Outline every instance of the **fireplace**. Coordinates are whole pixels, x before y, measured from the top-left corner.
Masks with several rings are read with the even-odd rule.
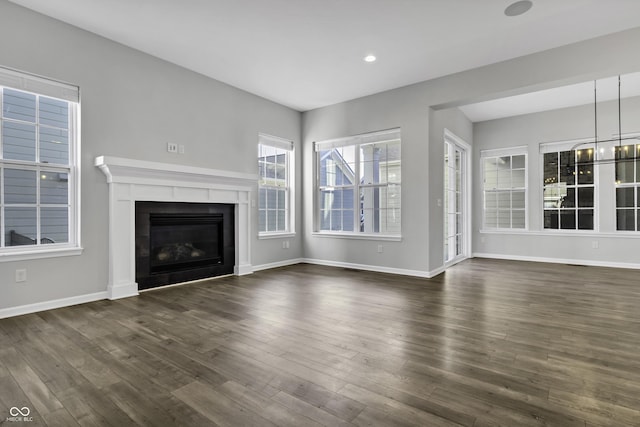
[[[234,235],[234,206],[227,204],[162,202],[151,202],[139,201],[135,203],[136,281],[140,289],[144,289],[209,277],[232,274],[235,262]]]
[[[107,296],[110,300],[137,295],[141,286],[137,283],[136,230],[136,202],[190,203],[199,205],[208,204],[221,204],[231,206],[232,239],[225,239],[223,255],[225,264],[233,264],[233,274],[238,275],[252,274],[253,269],[251,263],[251,241],[252,237],[250,208],[252,192],[258,179],[257,174],[250,174],[167,163],[163,163],[107,156],[100,156],[95,159],[95,165],[105,174],[108,185],[109,208],[108,213],[108,251],[109,255],[108,270]],[[227,243],[234,242],[233,258],[227,254]],[[156,278],[161,273],[155,273]]]

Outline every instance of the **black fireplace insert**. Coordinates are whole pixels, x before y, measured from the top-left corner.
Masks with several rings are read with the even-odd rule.
[[[234,232],[234,204],[215,204],[160,202],[136,202],[136,280],[140,289],[145,289],[165,285],[233,273],[235,261]]]

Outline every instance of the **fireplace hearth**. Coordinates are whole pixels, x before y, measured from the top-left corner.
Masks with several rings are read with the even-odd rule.
[[[234,205],[224,204],[163,202],[136,202],[135,208],[136,246],[136,281],[140,289],[144,289],[232,273],[235,262],[234,235]]]

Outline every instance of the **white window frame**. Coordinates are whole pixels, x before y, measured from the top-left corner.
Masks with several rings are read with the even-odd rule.
[[[260,231],[260,225],[258,222],[258,237],[261,239],[295,236],[295,158],[294,145],[292,141],[282,138],[266,134],[260,133],[258,139],[258,160],[260,157],[261,147],[266,146],[282,150],[286,152],[286,163],[285,168],[286,172],[285,197],[285,230],[279,231]],[[268,185],[264,183],[262,177],[258,178],[258,201],[257,212],[259,218],[261,209],[260,194],[260,189],[276,189],[280,190],[284,187]]]
[[[34,161],[5,160],[2,155],[2,126],[0,126],[0,167],[14,169],[35,171],[38,178],[41,172],[59,172],[68,174],[69,189],[68,200],[68,242],[41,244],[40,207],[40,178],[37,179],[36,196],[36,205],[29,204],[29,207],[35,207],[37,212],[36,227],[36,241],[34,245],[12,246],[4,247],[6,235],[4,220],[0,221],[0,262],[16,261],[32,259],[77,255],[82,254],[80,220],[80,100],[79,87],[7,68],[0,67],[0,93],[5,88],[28,93],[36,96],[36,100],[41,96],[52,98],[69,102],[69,165],[56,165],[44,162]],[[0,207],[4,215],[4,182],[0,186]],[[36,119],[36,157],[39,152],[39,119]],[[0,116],[2,116],[2,96],[0,96]],[[12,203],[11,207],[21,207]]]
[[[640,232],[640,227],[638,227],[638,223],[640,215],[640,182],[638,169],[640,166],[640,134],[636,133],[620,135],[623,140],[620,144],[616,143],[613,145],[611,151],[615,157],[618,145],[625,146],[633,146],[635,159],[631,163],[635,163],[634,170],[634,182],[621,182],[617,180],[617,175],[615,166],[618,162],[614,162],[614,177],[615,181],[614,190],[614,213],[613,217],[614,223],[614,229],[617,234],[621,234],[625,233],[633,235]],[[617,216],[619,210],[630,210],[634,210],[634,230],[619,230]],[[632,208],[626,207],[619,207],[617,201],[617,192],[618,188],[634,188],[634,205]],[[613,140],[620,136],[614,135]]]
[[[355,177],[360,177],[360,146],[375,143],[398,141],[402,147],[401,128],[390,129],[329,140],[315,142],[315,156],[314,205],[314,230],[312,234],[319,237],[333,237],[378,240],[400,241],[402,237],[401,226],[402,209],[400,206],[400,231],[396,233],[359,231],[360,217],[360,208],[359,197],[361,189],[391,187],[397,188],[401,191],[401,181],[389,183],[361,184],[357,178],[353,185],[341,186],[341,188],[352,188],[354,193],[354,204],[352,208],[354,213],[354,231],[321,230],[320,221],[320,202],[319,198],[322,191],[328,188],[320,186],[320,151],[349,146],[355,146],[355,168],[354,173]],[[393,163],[400,164],[400,171],[402,167],[402,160]]]
[[[550,228],[544,228],[544,183],[541,184],[540,190],[541,230],[546,233],[555,234],[588,234],[599,233],[600,213],[599,192],[599,169],[597,165],[598,154],[594,142],[593,138],[587,138],[573,140],[554,142],[540,143],[539,150],[540,173],[538,185],[544,180],[544,155],[547,153],[561,152],[565,151],[590,149],[594,150],[593,184],[578,184],[578,180],[573,186],[577,190],[580,186],[585,187],[593,185],[594,190],[593,203],[593,208],[594,212],[592,229],[580,229],[576,217],[576,229]],[[581,208],[576,205],[573,209],[577,212]]]
[[[522,232],[529,230],[529,202],[528,175],[529,171],[528,164],[528,146],[519,146],[517,147],[511,147],[507,148],[482,150],[480,153],[480,165],[482,177],[482,217],[481,232],[509,231]],[[525,158],[524,177],[524,187],[494,188],[490,191],[497,193],[501,192],[524,191],[524,200],[525,228],[502,227],[486,227],[486,194],[485,183],[486,179],[485,172],[485,160],[492,158],[520,156],[523,154]],[[511,213],[514,207],[509,207]]]

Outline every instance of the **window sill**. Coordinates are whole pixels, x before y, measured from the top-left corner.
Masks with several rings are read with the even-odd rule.
[[[297,233],[293,232],[283,232],[279,233],[269,233],[259,234],[257,238],[261,240],[264,239],[288,238],[295,237]]]
[[[0,253],[0,262],[7,262],[28,260],[60,257],[67,256],[76,256],[82,254],[84,248],[80,247],[61,247],[57,248],[47,248],[43,249],[39,248],[35,249],[20,249],[16,250],[12,249]]]
[[[355,233],[349,232],[312,232],[312,236],[316,237],[329,238],[338,238],[353,239],[366,240],[389,241],[402,241],[402,235],[374,234]]]

